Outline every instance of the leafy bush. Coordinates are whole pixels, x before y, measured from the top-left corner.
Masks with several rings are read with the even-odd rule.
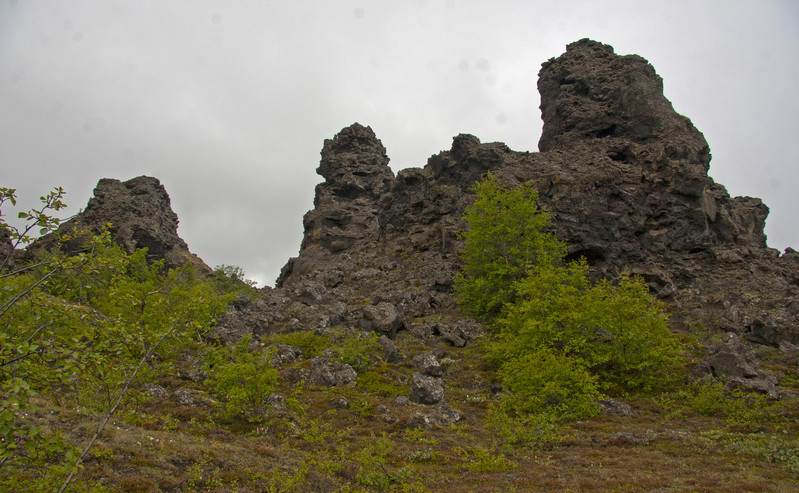
[[[511,471],[518,468],[519,464],[507,458],[504,454],[500,453],[494,454],[489,450],[478,448],[467,450],[460,448],[457,451],[468,459],[466,466],[469,471],[478,472]]]
[[[230,418],[244,416],[253,421],[260,421],[266,414],[269,395],[274,392],[277,384],[277,370],[271,367],[269,355],[259,351],[249,351],[252,336],[246,336],[236,345],[208,351],[205,357],[208,376],[206,382],[220,399],[224,400],[226,415]]]
[[[516,300],[516,283],[527,276],[529,267],[561,258],[566,253],[564,246],[552,234],[541,232],[548,223],[548,214],[537,208],[538,192],[527,184],[514,189],[506,189],[495,176],[489,173],[486,178],[474,185],[475,201],[465,212],[464,217],[470,227],[461,237],[466,241],[459,257],[465,262],[455,282],[455,291],[461,305],[474,316],[482,318],[498,314],[504,304]]]
[[[509,305],[493,323],[499,328],[499,342],[495,348],[499,357],[519,356],[537,347],[546,346],[568,355],[582,359],[591,372],[599,377],[602,387],[645,392],[667,388],[673,385],[679,376],[682,362],[681,351],[677,339],[670,333],[662,306],[648,294],[646,285],[637,278],[623,277],[616,286],[604,281],[592,286],[587,280],[587,266],[583,261],[563,266],[549,264],[533,267],[530,275],[518,283],[519,302]]]
[[[263,339],[264,344],[272,344],[281,343],[301,348],[306,357],[312,357],[319,356],[324,349],[328,348],[331,344],[330,338],[322,335],[318,335],[310,331],[297,331],[286,333],[270,335]]]
[[[0,217],[0,229],[16,248],[32,242],[31,231],[54,234],[55,244],[49,251],[41,249],[33,260],[18,260],[11,273],[13,251],[4,251],[0,263],[0,398],[4,410],[0,416],[0,466],[40,471],[35,476],[39,482],[50,472],[59,470],[68,476],[62,487],[68,485],[82,460],[111,416],[131,397],[128,390],[168,368],[171,357],[208,330],[215,317],[224,311],[227,299],[217,294],[207,283],[195,277],[190,265],[181,269],[166,271],[161,263],[147,263],[146,249],[129,254],[112,243],[107,230],[96,235],[74,231],[66,235],[55,231],[61,221],[49,214],[63,208],[63,190],[57,189],[41,198],[42,208],[18,214],[27,224],[19,228],[7,225]],[[59,438],[30,423],[24,416],[37,411],[32,402],[37,395],[88,413],[102,416],[98,430],[80,454]],[[45,454],[56,455],[60,454],[66,465],[41,467]],[[0,205],[16,203],[14,190],[0,187]],[[60,249],[67,241],[73,253],[65,253]]]
[[[585,419],[598,414],[599,409],[596,403],[601,397],[597,387],[597,377],[589,373],[579,358],[562,355],[549,348],[542,347],[537,350],[509,360],[501,367],[500,372],[503,376],[503,381],[510,394],[503,399],[503,406],[516,415],[539,414],[549,414],[555,422]]]
[[[744,391],[740,389],[726,390],[723,383],[710,379],[705,379],[693,382],[674,391],[663,394],[657,398],[657,402],[670,412],[671,416],[693,413],[709,417],[717,417],[722,419],[731,426],[746,430],[756,430],[776,418],[774,411],[776,403],[772,402],[768,396]]]
[[[378,353],[380,348],[378,341],[380,337],[374,332],[369,332],[361,330],[356,330],[343,338],[336,348],[339,354],[338,361],[340,363],[349,365],[359,372],[369,367],[371,362],[371,356]]]
[[[540,415],[544,421],[582,419],[598,412],[594,402],[599,396],[599,388],[627,391],[646,392],[670,386],[680,373],[681,349],[675,337],[669,332],[662,306],[648,295],[647,287],[639,278],[623,277],[617,285],[604,281],[593,285],[588,279],[585,260],[565,263],[566,246],[545,229],[548,225],[548,216],[536,207],[537,194],[528,184],[509,190],[490,174],[475,186],[476,200],[463,214],[469,228],[462,236],[466,243],[460,254],[464,264],[455,286],[459,304],[474,316],[487,318],[487,324],[498,335],[491,352],[510,394],[503,399],[503,409],[516,415]]]
[[[489,406],[486,428],[493,432],[501,441],[508,445],[531,447],[560,442],[566,437],[566,430],[563,424],[559,423],[557,417],[551,413],[541,413],[518,416],[510,414],[502,404]]]
[[[407,392],[407,387],[396,384],[392,382],[387,378],[379,373],[374,371],[366,371],[358,374],[357,379],[357,386],[368,392],[387,397],[402,395]]]
[[[791,440],[786,437],[759,433],[757,434],[747,435],[739,439],[735,439],[729,440],[725,447],[729,451],[738,454],[750,456],[771,463],[778,463],[782,465],[783,469],[793,476],[799,479],[799,442],[795,439]]]

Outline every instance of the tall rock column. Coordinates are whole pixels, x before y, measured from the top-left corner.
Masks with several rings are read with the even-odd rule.
[[[381,195],[390,189],[394,175],[388,165],[389,159],[381,142],[370,128],[356,123],[340,131],[333,139],[326,139],[321,153],[322,157],[317,171],[326,181],[317,186],[314,202],[315,209],[307,213],[304,218],[305,231],[301,251],[317,245],[331,252],[337,252],[350,248],[354,243],[374,241],[379,237],[379,215],[378,202]]]

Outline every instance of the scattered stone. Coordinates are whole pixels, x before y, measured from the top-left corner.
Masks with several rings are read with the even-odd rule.
[[[740,388],[768,395],[775,399],[779,397],[776,388],[777,381],[776,377],[762,370],[756,359],[754,352],[750,344],[735,334],[728,332],[726,342],[712,349],[707,357],[699,364],[692,369],[691,376],[698,380],[704,376],[710,376],[724,382],[732,388]]]
[[[394,405],[397,407],[405,407],[409,406],[411,402],[410,401],[407,396],[397,396],[394,400]]]
[[[284,397],[276,393],[272,393],[266,398],[265,402],[267,406],[274,410],[285,410],[286,408],[285,401]]]
[[[375,405],[376,414],[378,419],[382,422],[390,424],[397,422],[398,418],[389,408],[382,404]]]
[[[631,433],[625,432],[620,432],[614,434],[604,445],[611,446],[636,445],[643,444],[643,440]]]
[[[428,405],[435,404],[443,399],[444,395],[444,390],[443,381],[441,378],[430,376],[416,371],[412,377],[411,400],[414,402]]]
[[[154,399],[165,399],[168,397],[168,393],[165,388],[157,384],[151,383],[147,383],[142,387],[148,396]]]
[[[208,376],[200,360],[188,351],[183,354],[187,367],[179,370],[179,374],[180,378],[194,382],[203,382]]]
[[[629,404],[618,401],[614,399],[606,399],[598,401],[598,404],[602,410],[602,414],[607,414],[621,416],[632,416],[634,413],[633,408]]]
[[[198,391],[187,389],[178,389],[172,392],[173,399],[183,406],[191,407],[202,406],[206,405],[202,397],[203,393]]]
[[[392,340],[384,335],[380,335],[379,342],[382,347],[382,352],[384,360],[389,363],[396,363],[401,362],[403,358],[398,349]]]
[[[291,318],[286,325],[286,328],[288,332],[296,332],[304,330],[304,327],[302,323],[296,318]]]
[[[348,409],[349,407],[349,403],[347,399],[343,397],[339,397],[331,401],[331,406],[336,409]]]
[[[357,374],[350,365],[337,363],[325,356],[320,356],[311,360],[311,365],[310,372],[308,376],[308,382],[312,384],[329,387],[346,385],[356,380]]]
[[[460,413],[450,408],[442,400],[435,405],[433,412],[429,416],[432,421],[442,427],[449,427],[462,419]]]
[[[423,353],[416,355],[413,359],[413,364],[422,374],[434,377],[441,377],[443,373],[443,369],[439,361],[433,353]]]
[[[416,413],[408,419],[406,423],[406,429],[416,429],[420,428],[425,430],[429,430],[433,427],[429,417],[421,413]]]
[[[271,363],[273,367],[278,368],[295,361],[302,356],[303,352],[302,348],[281,343],[276,343],[267,347],[268,351],[274,351],[271,357]]]

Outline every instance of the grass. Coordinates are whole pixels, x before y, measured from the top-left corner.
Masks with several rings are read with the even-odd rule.
[[[137,401],[118,414],[92,449],[72,491],[241,491],[474,491],[796,491],[799,487],[799,412],[793,402],[774,402],[755,431],[732,424],[725,413],[706,412],[707,396],[697,392],[699,403],[695,407],[660,396],[624,400],[636,410],[632,417],[602,415],[569,425],[558,438],[517,445],[486,426],[499,395],[490,390],[495,371],[482,357],[478,344],[461,348],[440,346],[447,360],[445,376],[447,405],[460,413],[464,419],[450,427],[408,428],[408,420],[418,413],[431,413],[431,406],[394,404],[397,395],[408,395],[413,367],[408,358],[399,363],[385,363],[369,349],[370,364],[353,385],[329,388],[305,385],[281,378],[277,392],[285,397],[285,407],[273,409],[261,422],[225,418],[220,405],[187,407],[170,400]],[[36,417],[69,438],[77,447],[84,444],[98,424],[96,418],[42,400]],[[323,351],[319,336],[281,334],[279,341],[303,346],[307,355],[280,371],[289,373],[307,368],[308,355]],[[0,487],[21,492],[40,471],[0,469]],[[395,342],[404,355],[435,349],[403,333]],[[347,401],[348,407],[332,405],[340,397]],[[180,383],[164,377],[164,386],[174,386]],[[341,334],[337,334],[333,343],[342,346]],[[191,383],[195,390],[204,390],[202,383]],[[740,412],[739,404],[730,404],[732,412]],[[619,433],[634,439],[617,440]]]

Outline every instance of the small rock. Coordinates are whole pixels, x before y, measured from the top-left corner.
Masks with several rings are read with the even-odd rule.
[[[172,396],[180,405],[185,406],[195,406],[196,404],[195,397],[196,391],[191,390],[187,389],[178,389],[173,392]]]
[[[406,424],[406,428],[411,429],[422,428],[420,429],[430,430],[432,427],[430,420],[426,415],[420,413],[416,413],[408,419]]]
[[[614,399],[605,399],[596,403],[602,408],[602,413],[620,416],[632,416],[634,413],[632,406]]]
[[[413,359],[413,364],[422,374],[434,377],[441,377],[443,373],[443,369],[439,361],[433,353],[423,353],[416,355]]]
[[[383,357],[387,363],[397,363],[403,360],[402,356],[393,341],[385,335],[380,335],[379,342],[383,349]]]
[[[331,401],[331,406],[336,409],[348,409],[349,407],[349,403],[347,399],[343,397],[339,397]]]
[[[462,419],[460,413],[450,408],[442,401],[435,405],[434,412],[430,415],[430,419],[442,427],[449,427]]]
[[[287,330],[290,332],[295,332],[300,331],[304,329],[303,324],[296,318],[291,318],[286,325]]]
[[[410,404],[410,400],[405,396],[397,396],[394,400],[394,405],[397,407],[406,407]]]
[[[155,399],[164,399],[168,397],[168,393],[165,388],[159,385],[152,383],[146,383],[143,387],[148,396]]]
[[[289,363],[296,361],[303,353],[302,349],[298,347],[289,345],[282,343],[278,343],[269,346],[268,349],[274,351],[271,358],[272,367],[279,368]]]
[[[315,357],[311,362],[311,367],[308,379],[308,383],[329,387],[346,385],[356,380],[357,374],[351,365],[335,363],[325,356]]]
[[[265,400],[266,405],[276,410],[282,410],[286,408],[285,403],[285,398],[277,393],[271,393]]]
[[[411,400],[418,403],[427,405],[434,404],[442,400],[444,396],[444,392],[443,379],[427,375],[418,372],[413,374],[412,379]]]
[[[620,432],[615,434],[604,444],[607,445],[615,446],[628,445],[640,445],[643,441],[631,433],[625,432]]]

